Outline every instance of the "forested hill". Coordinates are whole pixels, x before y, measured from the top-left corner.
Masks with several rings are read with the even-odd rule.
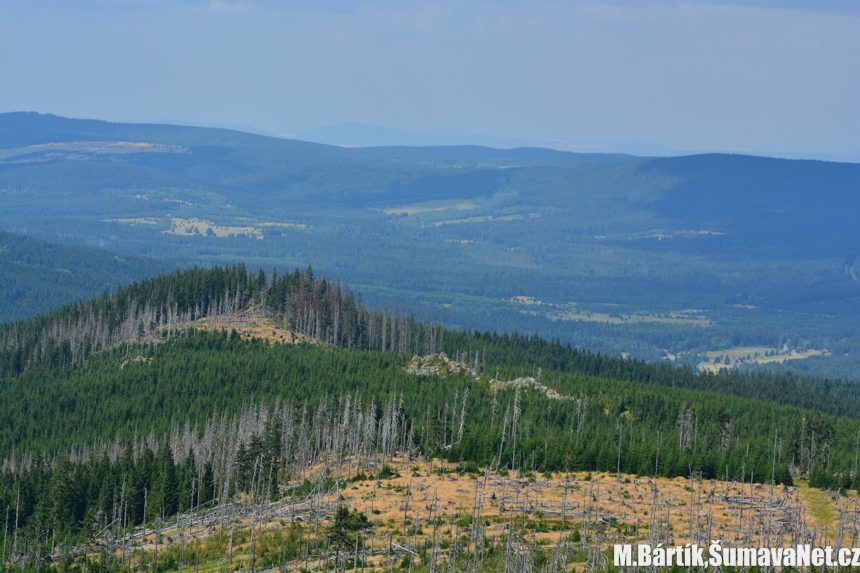
[[[0,324],[23,319],[58,308],[70,302],[90,299],[118,286],[175,269],[178,265],[167,262],[111,253],[96,249],[81,247],[71,247],[0,231]]]
[[[393,309],[368,308],[360,295],[307,269],[285,274],[250,271],[241,265],[208,269],[194,268],[145,280],[35,318],[0,326],[0,507],[14,508],[14,534],[37,549],[50,535],[83,545],[109,524],[115,510],[130,527],[145,522],[163,523],[191,507],[257,496],[261,487],[273,496],[307,494],[331,475],[364,479],[361,467],[381,477],[392,459],[444,458],[470,469],[517,470],[522,478],[538,472],[599,471],[666,477],[688,476],[791,485],[798,476],[808,475],[810,486],[843,490],[860,486],[855,460],[860,430],[858,398],[827,381],[779,376],[755,377],[736,373],[703,376],[685,369],[606,357],[531,336],[452,331]],[[267,321],[270,329],[290,328],[302,343],[272,343],[248,333],[248,316]],[[412,367],[413,354],[428,356],[423,370]]]
[[[559,469],[567,456],[585,468],[599,463],[601,448],[611,448],[613,424],[634,426],[636,447],[665,448],[666,472],[685,474],[688,462],[715,472],[724,467],[734,447],[754,444],[763,468],[772,449],[767,440],[785,439],[783,451],[794,451],[793,468],[814,468],[816,456],[827,455],[831,473],[849,472],[858,427],[858,397],[832,381],[738,374],[698,375],[688,370],[591,354],[539,338],[451,331],[392,309],[367,308],[359,295],[308,270],[285,274],[249,272],[242,266],[192,269],[135,283],[103,297],[0,328],[0,362],[3,396],[0,453],[51,452],[149,434],[160,435],[177,423],[203,424],[216,412],[224,416],[238,415],[249,399],[272,408],[276,400],[317,408],[325,399],[350,393],[380,404],[401,392],[403,415],[411,421],[411,440],[437,449],[453,440],[443,438],[432,446],[427,440],[431,419],[440,419],[445,432],[453,433],[453,415],[469,429],[517,419],[519,407],[532,418],[520,439],[533,444],[555,440],[547,465]],[[260,340],[244,340],[229,326],[246,310],[266,314],[314,344],[269,346]],[[446,352],[483,375],[418,378],[402,371],[409,356]],[[450,455],[489,464],[502,436],[491,439],[467,432],[459,445],[450,447]],[[538,392],[491,391],[489,378],[503,382],[519,378],[528,389],[530,375],[571,400],[550,401]],[[191,325],[201,317],[222,319],[224,334],[200,332]],[[572,451],[569,440],[587,431],[607,439]],[[512,409],[503,415],[503,405],[517,393]],[[626,461],[637,472],[641,456]],[[812,431],[817,435],[818,451],[811,444]]]
[[[363,304],[361,295],[350,291],[346,284],[327,280],[310,269],[284,274],[248,271],[244,265],[209,268],[196,268],[138,282],[92,300],[68,306],[35,319],[9,324],[0,329],[0,363],[6,376],[45,366],[81,365],[94,353],[106,351],[130,340],[145,341],[166,328],[168,335],[205,316],[237,316],[242,309],[254,307],[272,314],[290,330],[327,345],[348,349],[390,351],[411,356],[443,351],[457,355],[467,350],[483,362],[511,368],[549,368],[559,371],[634,382],[723,393],[860,418],[860,385],[851,380],[832,380],[786,374],[746,373],[725,369],[718,374],[694,372],[688,368],[601,355],[535,336],[445,330],[440,325],[400,313],[398,308],[369,308]]]

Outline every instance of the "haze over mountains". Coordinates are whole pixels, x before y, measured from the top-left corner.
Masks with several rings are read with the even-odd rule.
[[[670,157],[708,153],[737,153],[791,159],[809,159],[844,162],[856,162],[860,156],[853,154],[799,152],[785,149],[704,147],[695,145],[649,141],[587,139],[572,137],[550,137],[538,138],[451,134],[423,134],[353,122],[312,128],[275,131],[261,129],[245,125],[221,124],[207,124],[167,120],[154,123],[236,130],[253,134],[347,147],[382,147],[397,146],[416,147],[439,146],[481,146],[499,148],[537,147],[579,153],[626,154],[655,157]]]
[[[729,349],[758,348],[817,355],[759,367],[804,368],[830,375],[856,377],[860,304],[857,259],[860,248],[860,165],[715,154],[649,159],[620,154],[581,154],[534,148],[502,149],[474,146],[345,148],[211,128],[73,120],[47,115],[19,113],[0,115],[0,225],[6,231],[73,245],[94,246],[124,255],[168,259],[176,264],[240,262],[269,268],[313,265],[330,276],[350,281],[369,297],[462,327],[536,332],[597,350],[658,360],[668,356],[695,366]]]

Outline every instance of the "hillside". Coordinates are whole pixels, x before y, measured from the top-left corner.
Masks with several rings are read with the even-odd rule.
[[[838,496],[857,494],[858,395],[832,381],[732,373],[712,374],[596,355],[536,337],[451,331],[393,309],[366,308],[360,295],[309,270],[273,275],[238,266],[188,270],[147,280],[30,320],[0,327],[0,505],[14,508],[12,559],[29,566],[51,558],[62,568],[143,569],[155,561],[163,572],[203,564],[203,571],[219,571],[225,559],[252,568],[297,570],[345,559],[338,547],[370,567],[411,566],[429,571],[435,562],[476,570],[538,571],[536,563],[581,564],[598,557],[614,539],[704,543],[730,532],[747,543],[816,534],[826,525],[833,543],[853,525]]]
[[[712,374],[596,355],[535,337],[451,331],[394,310],[364,307],[360,296],[307,270],[275,276],[251,272],[239,267],[196,269],[148,280],[34,319],[0,329],[0,359],[4,400],[0,452],[55,451],[96,440],[131,439],[134,433],[163,432],[187,416],[201,423],[214,411],[231,417],[247,406],[247,402],[300,401],[315,409],[329,397],[348,391],[382,402],[404,392],[403,415],[414,420],[426,441],[430,412],[478,424],[494,425],[506,397],[519,396],[507,416],[531,418],[529,434],[533,449],[546,435],[540,421],[549,399],[558,427],[568,426],[576,410],[583,419],[578,434],[593,426],[595,434],[610,432],[615,420],[633,419],[656,432],[686,432],[675,418],[695,414],[705,450],[719,441],[719,419],[731,420],[731,435],[756,442],[776,431],[799,442],[804,432],[817,431],[819,440],[828,442],[831,470],[849,469],[860,402],[857,390],[834,381],[732,373]],[[475,435],[473,443],[453,421],[435,447],[486,464],[494,455],[480,443],[491,437]],[[412,355],[436,356],[445,351],[458,368],[441,367],[445,360],[407,368]],[[557,471],[565,456],[567,432],[561,431],[555,439],[562,440],[545,462]],[[692,434],[680,439],[681,451]]]
[[[161,258],[209,265],[242,260],[251,266],[283,269],[310,264],[359,286],[366,296],[459,327],[532,332],[605,353],[696,365],[718,352],[735,355],[748,347],[814,357],[759,366],[854,379],[860,360],[860,282],[857,268],[860,165],[782,160],[733,155],[708,155],[655,159],[531,149],[497,150],[473,146],[347,149],[217,129],[75,120],[36,114],[4,114],[0,120],[0,228],[48,240],[106,248],[123,255]],[[694,321],[676,319],[686,313],[699,317]],[[755,360],[731,365],[753,367]]]
[[[0,231],[0,323],[25,319],[41,313],[45,313],[71,302],[89,299],[115,288],[120,284],[125,284],[173,270],[178,266],[166,262],[110,253],[96,249],[60,245]]]

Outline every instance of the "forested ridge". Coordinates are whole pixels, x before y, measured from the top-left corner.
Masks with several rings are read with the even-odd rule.
[[[109,528],[122,529],[233,498],[294,495],[296,484],[321,479],[309,469],[323,464],[325,475],[353,479],[362,471],[382,472],[392,459],[443,459],[498,471],[541,472],[596,471],[671,477],[698,474],[703,478],[791,484],[798,475],[809,475],[810,485],[837,490],[858,488],[857,449],[860,432],[855,396],[832,393],[835,382],[774,375],[696,374],[687,369],[602,356],[534,336],[454,331],[387,308],[370,308],[344,284],[317,275],[310,268],[285,274],[235,267],[195,268],[138,282],[107,295],[0,328],[0,456],[0,507],[12,512],[15,555],[35,555],[58,542],[76,546]],[[243,338],[231,325],[236,315],[249,309],[275,318],[310,341],[294,345]],[[411,356],[445,352],[461,365],[460,373],[421,376],[405,371]],[[201,316],[221,322],[223,329],[207,332],[193,326]],[[563,399],[549,399],[537,386],[551,387]]]
[[[540,367],[607,378],[724,393],[854,417],[860,416],[860,384],[850,380],[833,380],[790,374],[747,373],[727,369],[718,374],[694,372],[689,368],[607,356],[534,336],[445,330],[442,325],[400,313],[398,309],[369,307],[344,283],[314,276],[312,268],[287,273],[250,271],[242,264],[208,269],[195,268],[139,282],[92,300],[67,306],[54,312],[0,327],[0,367],[5,378],[37,366],[81,365],[92,353],[109,350],[126,341],[146,341],[151,345],[162,340],[170,340],[180,326],[205,316],[225,317],[225,328],[240,311],[250,306],[272,314],[290,329],[325,344],[347,349],[392,351],[404,355],[422,355],[444,350],[453,356],[466,351],[481,356],[481,363],[515,368]]]

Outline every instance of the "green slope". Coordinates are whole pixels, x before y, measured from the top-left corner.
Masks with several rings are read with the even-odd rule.
[[[691,469],[708,479],[723,477],[790,484],[794,474],[809,472],[812,486],[835,489],[860,486],[852,472],[860,423],[857,393],[845,392],[832,381],[787,376],[697,375],[688,370],[600,356],[534,337],[446,331],[434,324],[364,308],[360,297],[306,270],[272,277],[235,267],[190,270],[161,277],[33,319],[0,328],[0,456],[0,504],[16,508],[20,536],[37,537],[47,515],[59,533],[80,540],[94,533],[97,511],[112,507],[114,493],[128,502],[128,523],[135,524],[190,507],[193,480],[203,500],[255,492],[260,487],[259,468],[272,467],[267,483],[273,486],[300,479],[309,461],[334,463],[347,456],[392,455],[395,451],[443,457],[475,468],[492,464],[545,471],[617,471],[640,475],[688,476]],[[232,313],[250,306],[268,312],[298,332],[320,334],[314,344],[291,345],[244,339],[235,331],[204,332],[176,326],[192,309],[198,316],[212,309]],[[412,375],[404,370],[413,352],[444,350],[483,373]],[[492,389],[490,377],[504,382],[521,378],[522,388]],[[532,376],[567,399],[551,399],[525,376]],[[102,333],[119,343],[99,348]]]
[[[60,245],[0,231],[0,323],[20,320],[61,307],[70,302],[88,299],[115,288],[120,284],[126,284],[174,269],[176,265],[165,262],[134,257],[122,256],[95,249]]]

